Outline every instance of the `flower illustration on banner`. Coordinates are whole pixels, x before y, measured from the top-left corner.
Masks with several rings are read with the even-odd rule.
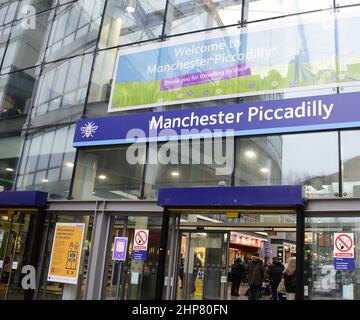
[[[223,91],[223,89],[219,88],[217,90],[216,88],[216,93],[219,94],[221,94]]]
[[[206,96],[209,94],[209,91],[207,90],[202,93]]]
[[[182,95],[181,93],[177,95],[178,100],[179,99],[182,99],[183,97],[183,93]]]
[[[93,134],[97,131],[98,127],[94,122],[87,122],[85,125],[80,128],[82,134],[82,138],[86,138],[93,137]]]
[[[271,82],[272,87],[274,87],[274,88],[278,86],[278,81],[275,80]]]
[[[191,90],[190,89],[187,93],[188,96],[192,96],[193,95],[193,91]]]
[[[251,83],[250,85],[249,83],[249,88],[252,89],[256,88],[255,87],[255,84]]]

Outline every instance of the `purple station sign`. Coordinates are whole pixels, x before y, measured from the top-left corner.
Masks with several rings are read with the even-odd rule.
[[[125,261],[126,259],[127,250],[128,244],[128,238],[124,237],[115,237],[114,244],[113,256],[112,259],[118,261]]]
[[[74,147],[97,145],[126,144],[137,142],[165,141],[174,140],[231,136],[253,135],[311,131],[343,128],[360,127],[360,93],[347,93],[343,94],[337,94],[268,101],[261,101],[211,107],[204,107],[192,109],[183,109],[161,112],[149,112],[92,119],[78,119],[73,143]]]

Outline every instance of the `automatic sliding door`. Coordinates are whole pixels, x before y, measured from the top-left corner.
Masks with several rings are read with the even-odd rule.
[[[207,300],[211,299],[215,300],[226,299],[227,271],[226,265],[227,263],[227,233],[216,233],[182,232],[181,257],[181,263],[179,275],[181,279],[178,294],[178,298],[184,299],[201,300]]]

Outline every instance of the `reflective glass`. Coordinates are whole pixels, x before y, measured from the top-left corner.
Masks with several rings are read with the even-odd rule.
[[[339,169],[338,159],[337,136],[336,132],[322,133],[300,134],[246,138],[237,138],[235,182],[235,185],[290,185],[299,184],[306,186],[306,196],[311,197],[338,196],[338,167]]]
[[[109,148],[86,149],[80,151],[79,157],[77,162],[74,186],[72,197],[79,199],[84,199],[88,200],[93,199],[139,199],[141,190],[143,170],[143,164],[145,161],[145,145],[139,145],[138,154],[140,163],[136,164],[130,164],[127,153],[128,146],[120,146]]]
[[[348,85],[353,85],[360,80],[360,57],[358,53],[360,49],[360,44],[357,40],[358,37],[354,31],[355,30],[359,30],[360,26],[360,21],[359,17],[360,13],[360,6],[355,7],[345,8],[337,10],[337,29],[338,51],[337,53],[339,70],[338,80],[341,84]]]
[[[335,233],[352,233],[354,237],[354,241],[358,241],[360,234],[360,217],[309,217],[305,219],[305,258],[304,269],[305,299],[318,300],[360,300],[360,262],[359,258],[360,254],[358,245],[354,245],[354,255],[355,259],[348,259],[353,261],[354,269],[347,267],[348,270],[341,270],[336,266],[334,256]]]
[[[232,138],[227,139],[223,139],[189,140],[178,141],[156,144],[150,142],[149,149],[149,160],[146,168],[145,185],[145,197],[148,199],[157,199],[157,195],[159,187],[194,187],[217,186],[230,186],[233,169],[233,152],[234,142]]]
[[[360,197],[360,131],[345,131],[341,132],[341,153],[342,157],[343,179],[343,195],[349,197]]]
[[[46,129],[43,131],[35,132],[27,137],[24,148],[23,156],[21,160],[17,182],[17,190],[38,190],[48,192],[50,199],[62,199],[68,196],[72,171],[74,166],[75,150],[72,146],[72,142],[74,134],[75,125],[71,125],[52,129]]]
[[[0,192],[7,191],[11,190],[14,184],[14,178],[19,157],[20,157],[21,148],[23,139],[19,136],[12,136],[10,137],[6,137],[0,138]]]
[[[149,0],[126,0],[122,1],[114,0],[109,0],[107,4],[106,12],[102,29],[100,43],[100,48],[104,48],[151,39],[155,39],[161,36],[164,16],[164,12],[166,1],[162,0],[153,1]]]
[[[82,55],[56,63],[47,64],[40,77],[36,94],[34,98],[34,103],[30,120],[33,127],[54,123],[62,123],[71,121],[79,118],[83,111],[93,58],[93,54]]]
[[[47,50],[46,53],[46,61],[51,61],[78,54],[85,52],[94,50],[98,36],[103,10],[104,0],[99,0],[95,1],[91,0],[79,0],[79,1],[72,3],[57,8],[55,21],[53,23]]]
[[[286,1],[280,0],[247,0],[249,8],[248,17],[245,17],[245,20],[250,21],[258,20],[263,19],[291,14],[322,9],[328,9],[333,7],[333,1],[331,0],[287,0]]]
[[[39,69],[33,68],[1,76],[0,77],[0,132],[13,131],[20,130],[25,122],[27,114],[31,104],[31,100],[35,83]]]
[[[27,67],[31,67],[37,64],[42,53],[43,46],[46,39],[46,32],[49,22],[49,11],[36,16],[35,19],[34,29],[28,29],[24,28],[24,20],[19,21],[11,28],[10,40],[7,47],[2,67],[2,73],[6,73],[16,71]]]
[[[240,23],[241,19],[242,5],[242,1],[240,0],[225,1],[221,0],[200,1],[194,0],[189,1],[187,0],[169,0],[169,4],[166,19],[165,35],[171,35],[219,27]]]
[[[0,25],[3,25],[12,22],[15,18],[15,16],[17,8],[19,1],[15,0],[11,1],[1,1],[4,3],[0,3]]]

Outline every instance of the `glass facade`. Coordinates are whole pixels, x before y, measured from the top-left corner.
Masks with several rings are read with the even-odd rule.
[[[75,149],[72,145],[76,121],[81,118],[102,117],[134,113],[162,111],[256,101],[263,101],[360,91],[360,44],[353,30],[360,29],[360,18],[349,26],[347,18],[360,17],[360,1],[342,0],[301,1],[297,0],[218,0],[204,1],[182,0],[73,0],[0,0],[0,191],[46,191],[50,200],[131,200],[135,201],[156,200],[159,188],[172,186],[185,187],[275,185],[304,184],[307,197],[317,199],[360,198],[360,155],[359,148],[360,130],[352,128],[314,132],[236,137],[229,145],[223,139],[204,139],[188,141],[188,148],[177,144],[142,144],[137,151],[138,164],[129,164],[127,160],[128,145],[84,148]],[[278,89],[277,83],[273,83],[274,93],[254,92],[220,100],[182,103],[114,113],[107,113],[118,51],[168,41],[187,41],[197,34],[206,36],[208,30],[220,30],[224,35],[238,29],[254,32],[265,29],[263,44],[267,48],[277,47],[279,53],[275,61],[271,58],[264,59],[258,73],[264,79],[270,75],[266,72],[276,65],[280,65],[276,74],[279,80],[292,76],[299,83],[305,79],[315,79],[310,87],[288,92]],[[108,277],[103,294],[110,299],[122,296],[129,299],[134,297],[153,298],[155,293],[151,289],[146,297],[136,288],[131,288],[129,273],[132,268],[141,268],[146,275],[141,285],[148,288],[153,287],[155,269],[152,258],[144,264],[134,267],[129,259],[122,270],[127,276],[123,293],[115,292],[118,268],[115,263],[107,266]],[[84,275],[77,292],[69,292],[61,286],[46,283],[46,277],[42,279],[39,298],[60,299],[65,290],[65,296],[83,298],[86,282]],[[324,293],[314,284],[309,285],[308,298],[340,297],[345,285],[353,284],[352,298],[360,299],[356,281],[344,274],[341,286]],[[327,265],[326,247],[315,243],[309,246],[308,273],[323,273],[316,264]],[[351,221],[331,221],[324,218],[324,230],[313,230],[316,220],[307,219],[307,227],[313,238],[320,239],[320,232],[328,232],[326,224],[347,224],[356,233],[357,218]],[[87,241],[91,241],[92,217],[58,216],[59,221],[87,222]],[[128,234],[132,238],[133,229],[124,229],[123,220],[114,219],[110,235]],[[277,36],[276,30],[283,25],[297,25],[297,31],[282,38]],[[29,216],[20,214],[16,217],[22,236],[26,236]],[[158,221],[150,221],[154,226],[156,237],[151,238],[153,253],[158,250]],[[189,164],[180,161],[195,144],[200,148],[191,153]],[[222,174],[216,174],[216,167],[215,163],[226,167]],[[151,155],[159,151],[160,157],[156,163],[151,162]],[[48,237],[45,252],[51,249],[51,236]],[[52,235],[55,219],[47,222]],[[175,157],[179,162],[167,164],[168,157]],[[136,217],[128,216],[134,227],[137,222]],[[246,45],[250,48],[256,44],[250,38]],[[86,262],[82,262],[82,273],[86,276]],[[232,155],[229,159],[222,157],[226,150]],[[314,21],[320,22],[314,33]],[[317,61],[313,66],[308,65],[309,60]],[[356,260],[356,277],[360,262]],[[209,143],[215,149],[206,149]]]

